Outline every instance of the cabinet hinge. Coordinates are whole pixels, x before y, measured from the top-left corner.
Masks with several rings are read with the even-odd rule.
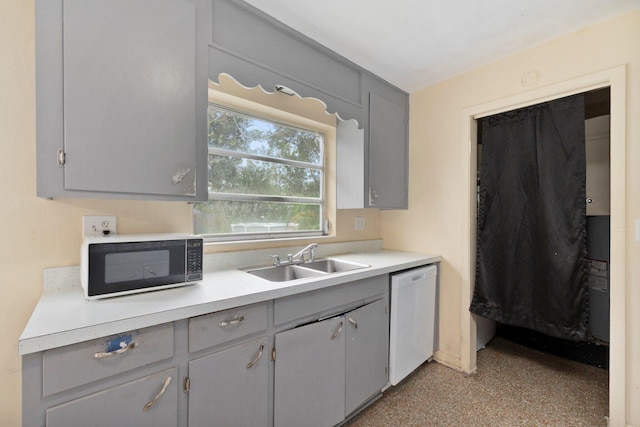
[[[188,393],[190,390],[190,379],[188,376],[184,378],[183,387],[183,391],[184,393]]]
[[[388,308],[389,307],[385,306],[385,314],[388,314]]]
[[[385,366],[385,375],[389,374],[388,373],[388,368],[389,367]]]
[[[65,158],[66,156],[64,150],[61,148],[60,147],[57,151],[56,156],[57,164],[60,168],[61,167],[65,164]]]
[[[272,361],[275,361],[276,359],[276,351],[275,347],[276,346],[272,347],[271,356]]]

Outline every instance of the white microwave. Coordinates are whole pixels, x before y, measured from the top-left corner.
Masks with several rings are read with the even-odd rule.
[[[85,238],[81,250],[81,282],[85,296],[89,300],[182,286],[202,280],[203,241],[201,237],[182,234],[152,234],[148,235],[123,235]]]

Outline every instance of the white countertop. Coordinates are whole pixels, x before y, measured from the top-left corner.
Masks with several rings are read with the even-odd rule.
[[[362,269],[283,282],[271,282],[236,269],[205,272],[204,279],[199,283],[183,287],[93,301],[86,301],[79,285],[45,290],[19,340],[19,354],[23,355],[132,330],[187,318],[249,304],[329,287],[356,280],[393,272],[441,261],[440,256],[385,250],[377,250],[370,252],[354,253],[331,256],[338,259],[371,265]]]

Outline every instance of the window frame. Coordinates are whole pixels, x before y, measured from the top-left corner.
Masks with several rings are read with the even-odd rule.
[[[319,172],[320,180],[319,197],[285,196],[236,193],[228,193],[212,191],[207,180],[208,194],[208,202],[215,201],[224,201],[253,202],[315,204],[319,206],[319,230],[291,231],[270,231],[266,232],[199,234],[208,242],[240,242],[250,240],[272,240],[324,236],[329,235],[326,214],[327,149],[327,135],[321,126],[306,126],[299,123],[295,124],[290,121],[282,120],[255,111],[225,105],[221,103],[209,100],[208,108],[212,106],[221,110],[242,115],[275,124],[305,131],[317,133],[322,135],[322,141],[320,147],[321,164],[316,164],[295,160],[252,153],[247,153],[226,149],[208,146],[208,156],[207,165],[209,165],[209,156],[214,155],[274,163],[289,166],[311,169]]]

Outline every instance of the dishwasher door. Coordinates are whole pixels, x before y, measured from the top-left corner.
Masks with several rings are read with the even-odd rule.
[[[433,356],[434,348],[435,306],[437,270],[436,265],[432,265],[407,271],[391,276],[391,306],[390,329],[390,383],[394,386],[419,366]]]

